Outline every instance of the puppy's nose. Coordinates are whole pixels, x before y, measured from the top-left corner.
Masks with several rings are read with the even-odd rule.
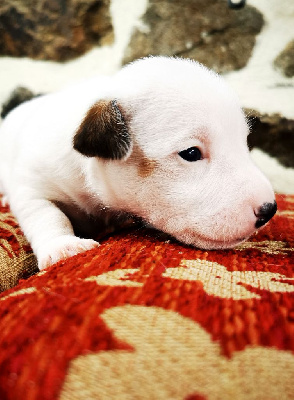
[[[259,228],[267,223],[275,214],[277,210],[277,204],[275,200],[273,203],[264,203],[255,213],[257,220],[255,226],[257,228]]]

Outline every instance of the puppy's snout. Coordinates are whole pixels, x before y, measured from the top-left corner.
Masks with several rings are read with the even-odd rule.
[[[277,204],[275,200],[273,203],[265,203],[259,208],[255,214],[257,218],[255,225],[256,228],[259,228],[267,223],[275,214],[277,210]]]

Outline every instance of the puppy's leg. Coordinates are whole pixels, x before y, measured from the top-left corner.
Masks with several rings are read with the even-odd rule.
[[[93,240],[89,239],[85,239],[79,238],[73,235],[63,235],[51,240],[48,245],[44,245],[38,249],[37,257],[38,261],[38,269],[42,270],[62,259],[64,259],[77,254],[94,248],[99,247],[99,243]]]
[[[0,205],[3,207],[7,207],[9,204],[8,199],[9,198],[5,195],[4,194],[0,200]]]
[[[20,196],[19,191],[17,198],[12,199],[11,204],[12,210],[15,214],[24,232],[31,244],[33,250],[37,257],[39,270],[42,270],[60,260],[79,253],[99,246],[100,244],[90,239],[82,239],[75,236],[73,230],[72,226],[69,220],[61,210],[53,202],[40,198],[27,198]]]

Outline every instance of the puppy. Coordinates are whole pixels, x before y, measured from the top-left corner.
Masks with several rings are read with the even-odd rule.
[[[102,211],[123,212],[138,216],[156,228],[173,236],[184,243],[205,249],[221,249],[233,247],[247,238],[270,219],[276,212],[275,196],[270,183],[251,161],[246,142],[248,127],[238,100],[220,76],[191,60],[161,57],[152,57],[137,61],[127,66],[112,77],[95,78],[57,93],[42,96],[22,104],[7,115],[0,129],[0,174],[1,190],[31,244],[41,270],[61,259],[98,246],[94,240],[77,237],[74,233],[73,223],[80,223],[89,218],[98,218]]]

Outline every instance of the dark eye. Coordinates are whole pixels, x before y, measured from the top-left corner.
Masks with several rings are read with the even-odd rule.
[[[196,147],[192,147],[178,153],[183,159],[189,162],[192,162],[197,161],[202,159],[202,155],[200,150]]]

